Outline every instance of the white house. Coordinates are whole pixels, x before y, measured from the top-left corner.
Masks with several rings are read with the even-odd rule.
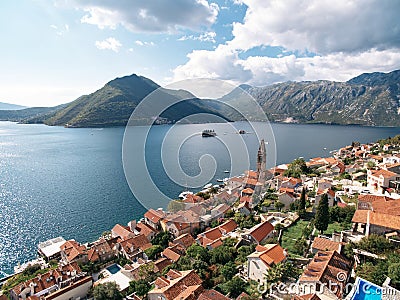
[[[290,204],[295,202],[296,198],[292,193],[288,192],[284,191],[286,192],[279,193],[278,196],[278,201],[279,201],[285,205],[285,209],[289,209],[290,205]]]
[[[400,174],[395,173],[391,171],[380,169],[382,170],[368,170],[367,175],[367,185],[369,188],[373,188],[374,190],[379,192],[383,192],[383,188],[385,188],[389,187],[389,182],[392,181],[400,180]]]
[[[248,256],[248,278],[262,283],[265,279],[265,275],[272,266],[284,261],[287,255],[286,251],[278,244],[267,244],[264,246],[257,245],[256,251]]]

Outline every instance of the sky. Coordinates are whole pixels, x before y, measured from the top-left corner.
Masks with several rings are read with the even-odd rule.
[[[29,106],[52,106],[72,101],[84,94],[92,93],[114,78],[135,73],[149,78],[161,85],[191,78],[213,78],[225,80],[235,84],[245,83],[256,86],[263,86],[285,81],[324,80],[346,81],[364,72],[388,72],[400,68],[400,0],[158,0],[5,0],[0,2],[0,101]]]

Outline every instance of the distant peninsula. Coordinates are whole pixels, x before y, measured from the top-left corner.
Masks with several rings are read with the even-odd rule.
[[[241,85],[242,89],[253,97],[262,107],[270,121],[277,122],[334,124],[347,125],[382,126],[400,127],[400,69],[387,73],[364,73],[346,82],[320,81],[287,82],[261,87],[254,87],[247,85]],[[82,96],[72,102],[55,107],[29,108],[14,110],[0,110],[0,120],[13,121],[24,123],[40,123],[56,126],[79,127],[97,127],[120,126],[126,125],[131,114],[139,103],[148,95],[160,87],[157,83],[145,77],[134,74],[129,76],[114,79],[92,94]],[[226,106],[222,105],[215,105],[215,101],[200,99],[186,91],[161,89],[162,101],[173,101],[177,99],[188,99],[170,108],[160,116],[161,123],[171,123],[194,114],[211,114],[230,121],[238,121],[241,117]],[[235,91],[221,98],[223,102],[236,101],[240,108],[240,99]],[[210,120],[199,120],[198,123],[206,122]]]

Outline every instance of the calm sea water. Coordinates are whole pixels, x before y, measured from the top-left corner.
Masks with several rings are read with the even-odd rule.
[[[0,122],[0,277],[6,273],[11,273],[16,263],[26,261],[35,257],[38,242],[61,235],[67,239],[73,238],[81,242],[91,241],[97,238],[102,232],[111,228],[117,223],[125,224],[132,219],[141,219],[145,209],[134,197],[126,181],[122,164],[122,141],[125,128],[85,129],[70,129],[40,125],[20,125],[8,122]],[[354,141],[367,142],[399,134],[400,128],[374,128],[351,126],[272,124],[276,142],[277,163],[288,162],[300,156],[307,158],[318,156],[329,156],[329,150],[337,149]],[[231,170],[230,150],[216,139],[203,139],[197,135],[185,141],[179,151],[179,160],[183,170],[191,176],[201,172],[197,160],[206,153],[212,154],[216,162],[216,171],[213,179],[226,177],[224,170]],[[177,196],[183,188],[169,179],[164,170],[161,161],[161,144],[165,135],[170,131],[170,125],[152,127],[146,145],[146,163],[152,178],[162,192],[172,198]],[[227,124],[181,125],[174,128],[176,136],[190,132],[200,132],[206,127],[214,128],[218,133],[227,131],[226,138],[235,133]],[[242,136],[248,146],[250,157],[250,166],[254,168],[258,143],[253,134]],[[272,142],[267,145],[267,151],[272,158],[274,150]],[[237,128],[248,129],[244,123],[234,123]],[[146,186],[138,178],[136,186]],[[173,139],[175,135],[169,135],[169,139]]]

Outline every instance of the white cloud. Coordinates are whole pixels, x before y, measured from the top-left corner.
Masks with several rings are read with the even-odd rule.
[[[226,45],[219,45],[214,51],[196,50],[188,55],[189,61],[185,64],[179,66],[173,70],[173,80],[179,80],[198,77],[215,78],[232,81],[239,83],[248,83],[253,85],[262,86],[280,82],[289,81],[318,80],[322,79],[340,81],[345,81],[364,72],[372,72],[377,71],[386,72],[400,68],[400,51],[397,49],[380,50],[374,49],[360,53],[347,54],[343,53],[336,53],[323,56],[305,57],[297,57],[293,55],[278,57],[251,56],[244,59],[240,59],[237,51],[232,50]]]
[[[230,42],[231,48],[247,50],[260,45],[281,46],[289,50],[306,50],[321,54],[337,52],[362,52],[372,48],[387,49],[400,46],[400,19],[398,15],[400,8],[400,2],[388,0],[365,0],[361,1],[347,0],[338,0],[333,4],[331,0],[297,0],[275,1],[253,0],[240,0],[248,6],[243,23],[234,23],[232,32],[235,38]]]
[[[137,40],[135,42],[136,45],[143,46],[153,46],[155,45],[154,42],[149,42]]]
[[[122,46],[122,44],[116,39],[112,37],[110,37],[102,41],[96,41],[95,44],[96,47],[101,50],[111,50],[117,53],[120,49]]]
[[[50,27],[55,30],[57,35],[61,36],[68,32],[69,32],[69,25],[67,24],[62,25],[64,26],[58,27],[57,25],[51,24]]]
[[[206,32],[197,36],[191,35],[187,36],[183,36],[177,40],[179,41],[192,40],[196,40],[204,42],[210,42],[214,43],[216,42],[215,37],[216,37],[216,33],[212,31],[208,32]]]
[[[183,28],[194,30],[198,30],[204,26],[208,27],[216,21],[219,9],[218,5],[214,3],[210,3],[206,0],[165,0],[161,1],[157,0],[138,0],[134,1],[128,0],[74,0],[73,3],[75,7],[86,12],[80,22],[95,25],[102,29],[107,28],[115,29],[120,25],[131,31],[136,32],[176,32]]]
[[[203,77],[217,78],[256,85],[265,85],[290,80],[298,81],[323,79],[341,81],[345,81],[361,73],[377,71],[386,72],[400,68],[400,18],[396,15],[400,8],[400,2],[387,0],[337,0],[333,6],[330,0],[298,0],[276,1],[254,0],[235,0],[236,4],[245,3],[247,10],[243,23],[234,23],[232,29],[233,39],[222,45],[218,45],[214,50],[195,50],[188,54],[188,62],[173,69],[173,81],[186,78]],[[266,46],[276,46],[284,48],[281,54],[276,57],[261,56],[253,53],[269,53],[254,49],[251,53],[247,50]],[[290,53],[302,53],[300,55]]]

